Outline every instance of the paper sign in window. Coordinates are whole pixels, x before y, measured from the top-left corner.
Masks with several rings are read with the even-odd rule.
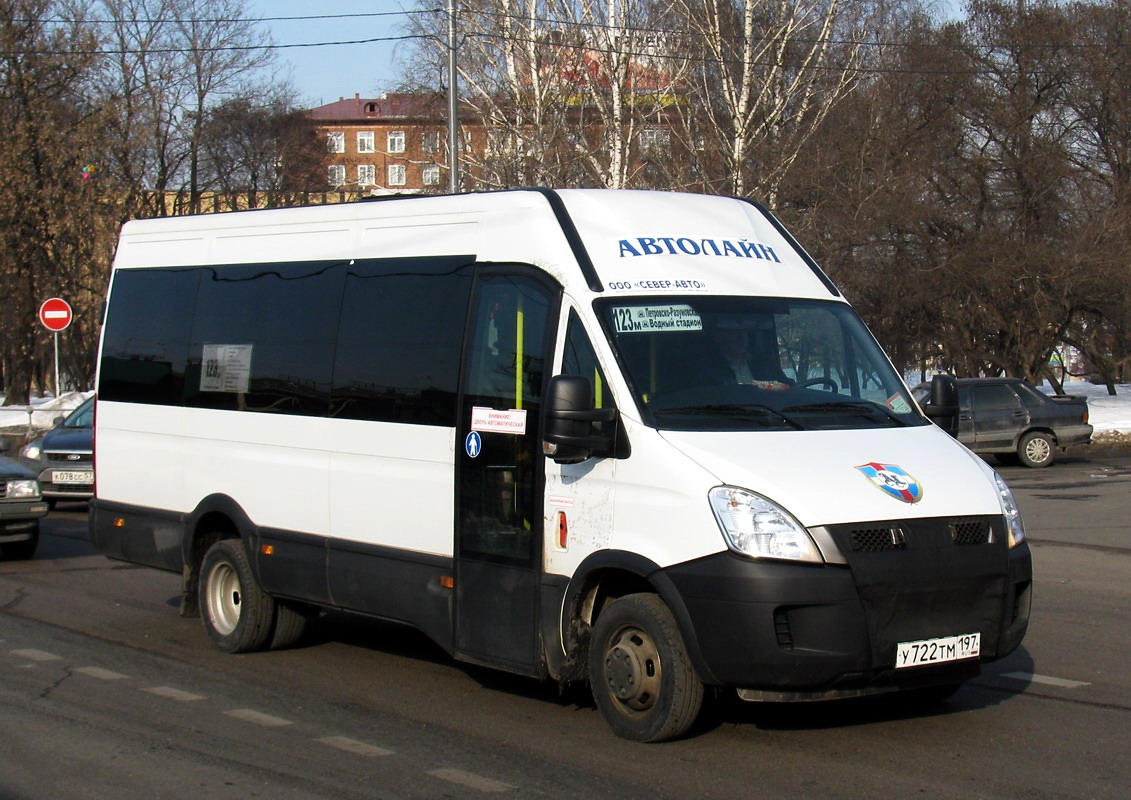
[[[205,344],[203,350],[200,390],[210,392],[248,393],[253,345],[215,345]]]

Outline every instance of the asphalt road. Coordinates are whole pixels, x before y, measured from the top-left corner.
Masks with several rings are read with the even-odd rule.
[[[687,740],[657,745],[627,743],[612,735],[583,693],[560,695],[555,687],[458,664],[420,635],[398,626],[337,614],[326,615],[301,647],[283,652],[230,656],[213,649],[197,620],[178,617],[179,576],[108,562],[88,544],[83,506],[62,506],[45,521],[40,554],[29,562],[0,562],[0,800],[88,798],[433,798],[437,797],[628,798],[1126,798],[1131,781],[1123,767],[1131,747],[1131,646],[1127,637],[1131,582],[1131,453],[1082,452],[1042,471],[1006,466],[1001,471],[1019,497],[1033,547],[1036,573],[1032,624],[1025,645],[939,706],[919,707],[894,699],[803,705],[753,705],[722,701]]]

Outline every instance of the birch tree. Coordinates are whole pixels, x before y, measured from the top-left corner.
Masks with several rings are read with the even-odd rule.
[[[695,95],[704,102],[701,111],[705,151],[717,153],[719,161],[711,171],[711,187],[715,192],[745,195],[754,193],[774,205],[784,175],[795,162],[805,142],[821,125],[832,108],[850,91],[860,74],[868,31],[874,28],[876,9],[872,3],[855,0],[672,0],[686,22],[695,51],[701,54],[695,80]]]
[[[479,0],[462,5],[459,20],[459,71],[462,106],[490,132],[482,148],[470,148],[462,155],[480,182],[491,187],[536,184],[576,185],[623,188],[639,184],[638,135],[643,125],[664,115],[686,62],[675,56],[671,42],[677,35],[660,14],[661,6],[645,0]],[[430,57],[438,60],[444,52],[443,15],[434,15],[426,25],[431,32]]]

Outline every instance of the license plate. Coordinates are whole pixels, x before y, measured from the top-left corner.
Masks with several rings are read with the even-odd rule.
[[[88,471],[53,471],[52,476],[52,482],[56,484],[93,484],[93,473]]]
[[[963,635],[900,643],[897,646],[895,667],[898,669],[975,658],[980,655],[980,632]]]

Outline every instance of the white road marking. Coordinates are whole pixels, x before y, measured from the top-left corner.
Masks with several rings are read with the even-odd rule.
[[[1091,685],[1089,682],[1076,681],[1047,676],[1026,672],[1012,672],[1002,674],[1001,677],[1010,678],[1016,680],[1065,688],[1073,689]]]
[[[270,715],[250,709],[237,709],[223,712],[226,715],[238,719],[265,727],[279,727],[293,724],[291,721]]]
[[[493,780],[462,770],[447,768],[426,771],[428,775],[446,781],[484,792],[500,792],[514,790],[514,786]]]
[[[83,674],[88,676],[102,680],[116,680],[127,679],[128,676],[117,672],[97,667],[81,667],[74,670],[77,673]]]
[[[373,757],[393,755],[394,751],[372,745],[350,738],[337,736],[320,738],[315,741],[349,752],[354,754]]]
[[[12,655],[39,662],[59,660],[63,657],[50,653],[35,649],[11,650]]]
[[[203,700],[207,697],[170,687],[162,686],[143,688],[145,692],[180,702],[186,702]]]

